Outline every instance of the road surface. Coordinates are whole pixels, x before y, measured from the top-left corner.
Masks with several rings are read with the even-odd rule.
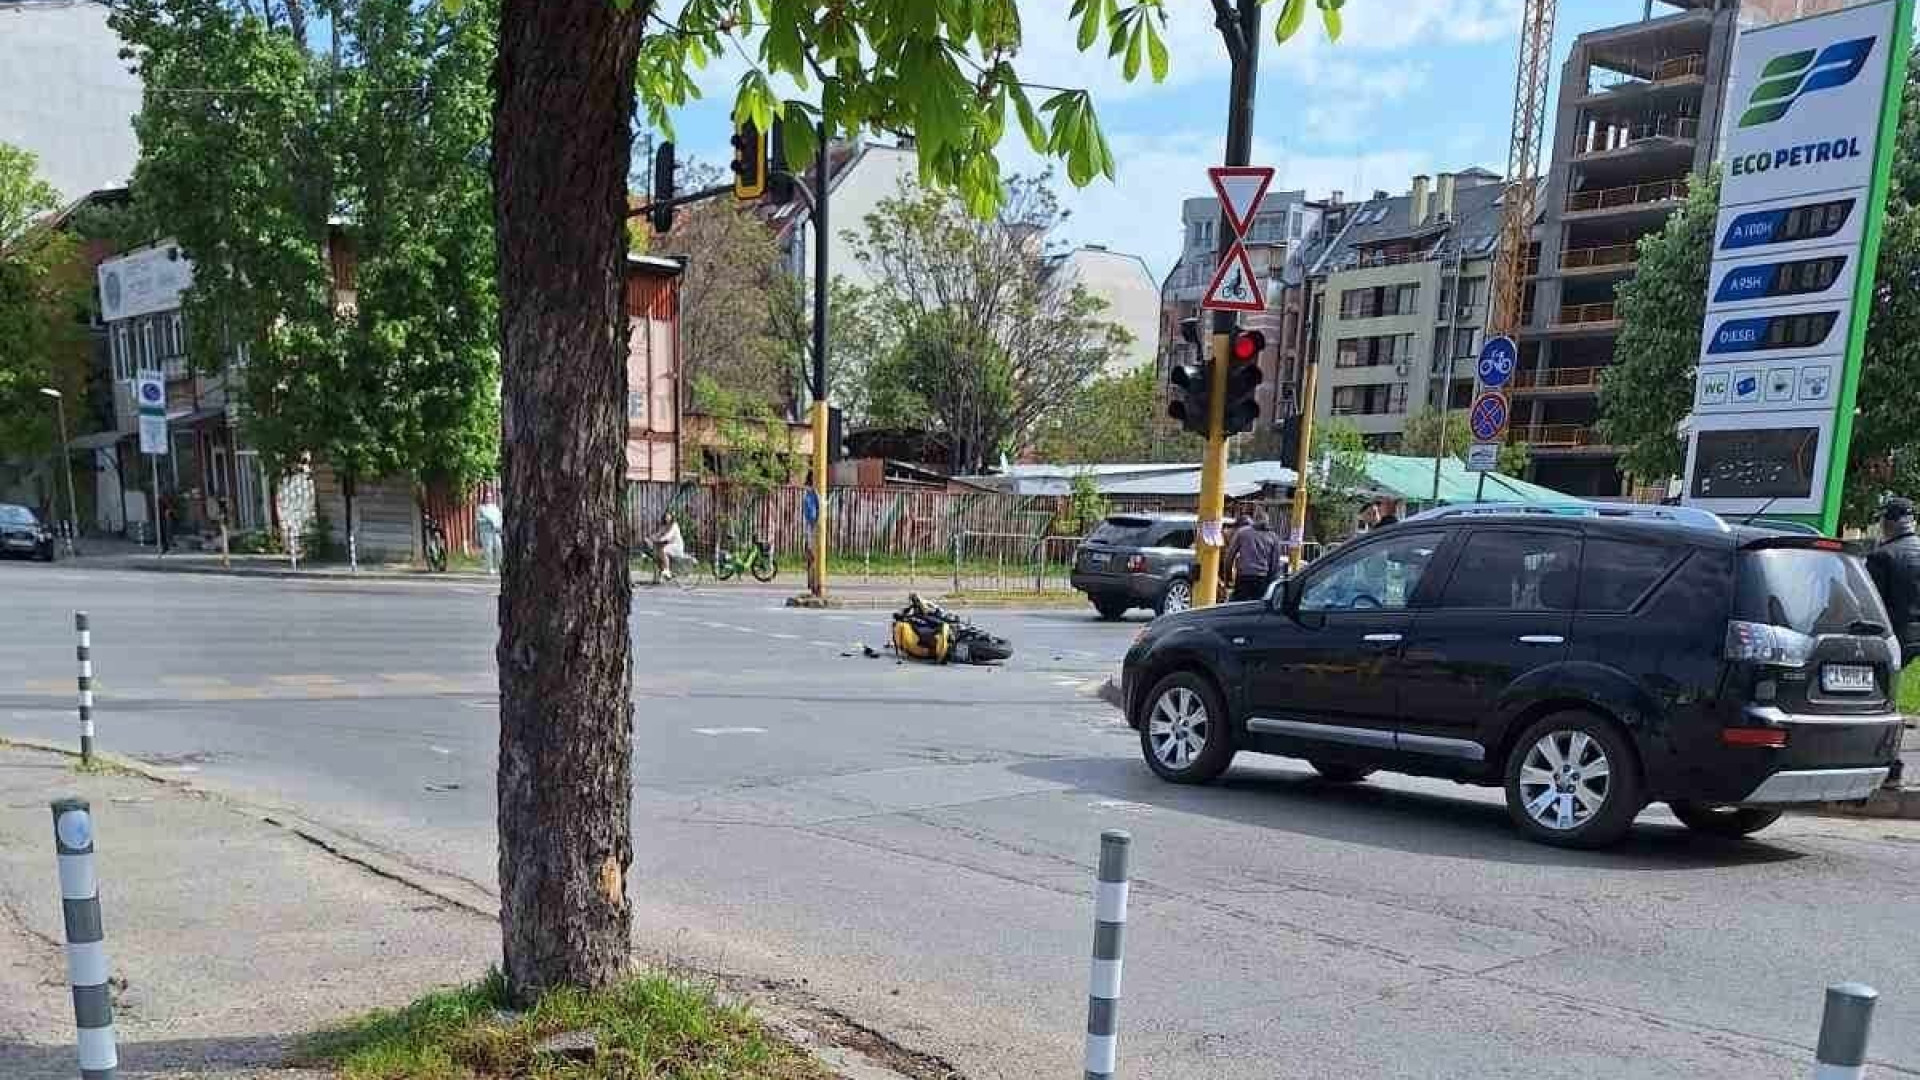
[[[1566,853],[1521,841],[1492,793],[1392,776],[1347,789],[1317,782],[1299,762],[1243,758],[1222,785],[1197,790],[1160,784],[1140,765],[1135,737],[1092,695],[1140,624],[1103,625],[1081,611],[981,614],[1020,649],[1005,669],[937,668],[864,657],[857,644],[884,644],[883,613],[787,611],[768,594],[640,589],[635,598],[635,945],[703,967],[790,984],[976,1079],[1075,1075],[1084,1020],[1092,870],[1101,828],[1132,831],[1136,882],[1121,1012],[1121,1066],[1139,1080],[1362,1076],[1781,1078],[1807,1075],[1823,986],[1856,978],[1883,991],[1873,1050],[1881,1075],[1920,1075],[1920,953],[1909,946],[1920,879],[1920,830],[1906,824],[1793,816],[1752,843],[1703,842],[1653,810],[1617,852]],[[484,586],[246,580],[0,564],[0,735],[73,740],[71,610],[93,614],[101,745],[259,803],[284,805],[428,874],[493,890],[493,596]]]

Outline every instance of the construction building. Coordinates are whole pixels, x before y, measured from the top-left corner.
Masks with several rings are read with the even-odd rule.
[[[1687,196],[1690,176],[1703,175],[1716,156],[1724,88],[1739,18],[1739,0],[1649,0],[1643,20],[1578,35],[1563,69],[1555,117],[1551,164],[1545,179],[1536,237],[1539,249],[1525,260],[1533,297],[1520,331],[1520,366],[1511,384],[1512,418],[1508,437],[1532,447],[1532,479],[1548,487],[1583,496],[1629,496],[1632,483],[1619,472],[1619,449],[1606,444],[1597,427],[1601,375],[1612,362],[1619,328],[1614,289],[1635,272],[1638,239],[1659,229]]]

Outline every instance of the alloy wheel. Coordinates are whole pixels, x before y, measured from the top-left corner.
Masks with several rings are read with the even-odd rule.
[[[1164,613],[1174,613],[1187,610],[1192,606],[1191,585],[1183,580],[1175,580],[1168,587],[1163,609]]]
[[[1170,769],[1185,770],[1205,751],[1210,731],[1210,720],[1204,700],[1195,690],[1184,686],[1175,686],[1168,689],[1158,700],[1149,718],[1149,735],[1152,751],[1161,764]]]
[[[1542,827],[1563,833],[1582,827],[1602,811],[1611,789],[1612,764],[1600,742],[1581,730],[1549,730],[1531,747],[1520,769],[1518,783],[1525,812]]]

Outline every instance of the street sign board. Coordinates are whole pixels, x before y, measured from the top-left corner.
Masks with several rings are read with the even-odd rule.
[[[165,387],[162,375],[156,372],[142,372],[134,379],[134,394],[138,415],[140,447],[142,453],[161,455],[168,454]]]
[[[1482,385],[1490,389],[1500,388],[1507,384],[1517,366],[1518,355],[1516,342],[1510,337],[1499,336],[1488,339],[1483,345],[1478,357],[1477,374]]]
[[[1263,312],[1266,306],[1264,296],[1247,251],[1242,243],[1235,241],[1218,267],[1201,303],[1201,307],[1212,310]]]
[[[1836,529],[1890,163],[1915,0],[1873,0],[1830,13],[1756,28],[1741,34],[1729,72],[1723,154],[1723,185],[1716,227],[1688,447],[1683,502],[1719,512],[1805,514],[1830,533]]]
[[[1236,237],[1244,236],[1250,227],[1254,217],[1274,177],[1275,169],[1267,166],[1215,166],[1208,169],[1210,182],[1219,198],[1223,210]]]
[[[1496,390],[1486,390],[1479,394],[1470,407],[1468,415],[1471,433],[1476,441],[1484,443],[1496,442],[1506,426],[1508,419],[1508,404],[1505,395]]]
[[[1499,443],[1485,442],[1476,442],[1470,446],[1466,460],[1466,467],[1469,471],[1480,472],[1497,471],[1500,448]]]

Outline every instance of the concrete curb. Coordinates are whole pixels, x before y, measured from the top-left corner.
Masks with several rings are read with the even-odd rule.
[[[1920,820],[1920,789],[1905,786],[1898,788],[1883,788],[1862,802],[1820,804],[1810,811],[1821,815],[1881,819]]]

